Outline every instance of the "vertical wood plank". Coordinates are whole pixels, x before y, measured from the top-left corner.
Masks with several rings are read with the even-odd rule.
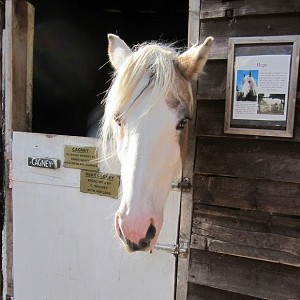
[[[181,204],[181,209],[179,225],[179,243],[190,243],[193,203],[193,195],[192,191],[189,193],[182,193]],[[185,164],[184,164],[182,173],[183,177],[193,178],[193,174],[195,154],[195,148],[196,140],[194,132],[195,132],[196,106],[196,96],[197,92],[196,90],[197,86],[195,83],[193,86],[194,107],[193,114],[193,120],[189,125],[189,141],[188,145],[189,151]],[[188,45],[190,46],[198,42],[199,38],[200,24],[200,0],[189,0],[189,12],[188,35]],[[178,256],[178,268],[177,277],[176,298],[178,300],[183,300],[187,299],[188,282],[189,272],[189,253],[184,257]]]
[[[14,131],[31,131],[31,127],[32,117],[31,113],[32,109],[32,81],[33,45],[34,23],[34,9],[30,4],[24,1],[11,1],[14,3],[12,12],[14,17],[12,29],[12,66],[11,64],[12,72],[12,96],[13,100],[12,113],[12,126]]]
[[[12,197],[10,179],[10,169],[12,153],[11,144],[13,130],[30,131],[31,127],[31,110],[32,88],[32,68],[33,46],[34,10],[32,5],[24,1],[10,0],[5,0],[5,29],[3,33],[3,60],[2,64],[4,93],[3,128],[4,162],[4,198],[5,202],[4,213],[3,244],[2,248],[3,292],[3,296],[9,295],[13,295],[13,274],[12,270],[13,260],[13,232]]]
[[[4,188],[3,167],[0,169],[2,169],[0,173],[0,209],[0,228],[1,232],[3,231],[4,213],[3,208],[4,210],[4,193],[3,195]],[[3,46],[2,40],[3,38],[3,31],[5,19],[4,18],[4,3],[0,2],[0,47],[2,52]],[[1,131],[0,140],[0,166],[4,166],[4,155],[2,145],[2,140],[3,142],[2,135],[2,120],[3,114],[2,109],[2,105],[0,105],[0,127]],[[2,62],[0,59],[0,99],[4,98],[3,97],[2,93],[3,89],[2,70]],[[0,278],[0,294],[1,294],[3,287],[3,278],[2,273],[1,271]],[[3,244],[3,239],[2,234],[0,237],[0,242],[2,246]],[[2,253],[2,248],[1,250],[1,255]]]

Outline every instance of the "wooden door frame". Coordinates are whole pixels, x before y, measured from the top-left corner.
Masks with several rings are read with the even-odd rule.
[[[34,7],[28,2],[21,0],[5,0],[5,29],[3,30],[2,49],[2,69],[3,101],[2,124],[2,146],[4,157],[4,184],[4,219],[2,241],[2,264],[3,280],[2,299],[8,299],[13,296],[13,226],[12,203],[12,189],[10,177],[12,151],[12,133],[14,130],[23,131],[31,131],[32,93],[32,70],[33,48],[34,20]]]
[[[4,215],[2,255],[3,285],[2,297],[6,300],[6,296],[13,296],[13,226],[11,182],[10,177],[12,132],[14,131],[31,131],[32,93],[32,70],[34,23],[34,7],[29,3],[22,0],[5,0],[5,28],[3,31],[2,49],[3,75],[2,77],[4,89],[4,104],[2,125],[3,129],[4,175]],[[184,243],[190,243],[193,202],[193,192],[191,189],[191,193],[182,193],[181,206],[181,210],[179,224],[179,244]],[[189,263],[189,254],[178,257],[176,296],[177,300],[186,300],[187,294]],[[198,42],[199,36],[200,0],[190,0],[189,5],[189,13],[188,42],[189,46]],[[189,154],[183,169],[183,177],[193,178],[194,161],[195,151],[195,138],[194,133],[196,109],[196,83],[193,88],[195,102],[194,117],[190,125]]]
[[[3,121],[2,105],[0,105],[0,127],[1,131],[0,144],[0,170],[1,168],[0,175],[0,225],[1,223],[0,228],[1,232],[3,231],[4,213],[4,155],[3,151],[4,149],[2,146],[2,119]],[[4,2],[0,2],[0,36],[1,50],[2,48],[2,37],[4,26],[4,11],[5,7]],[[3,92],[2,79],[2,61],[0,61],[0,99],[4,98],[3,97],[2,90]],[[0,280],[0,295],[2,295],[3,279],[2,273],[1,271]],[[0,239],[2,245],[2,234]],[[1,258],[2,256],[2,246],[1,248]]]
[[[179,244],[184,243],[190,244],[191,236],[192,217],[193,209],[193,183],[190,192],[186,193],[182,193],[179,226]],[[185,164],[184,163],[182,174],[183,178],[188,178],[193,179],[196,144],[195,132],[197,104],[196,93],[197,95],[197,85],[196,81],[193,85],[194,107],[192,121],[189,125],[189,144],[188,142],[189,152]],[[189,250],[187,255],[181,256],[178,257],[177,275],[176,300],[185,300],[187,297],[189,270]],[[189,3],[188,37],[188,46],[190,47],[199,41],[200,27],[200,0],[190,0]]]

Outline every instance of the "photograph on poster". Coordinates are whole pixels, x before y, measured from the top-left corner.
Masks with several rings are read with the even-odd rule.
[[[267,37],[229,38],[228,56],[226,100],[224,133],[272,136],[292,137],[293,133],[297,79],[298,75],[298,67],[297,62],[299,58],[300,40],[300,36],[283,36],[279,37]]]
[[[258,70],[237,70],[237,82],[236,89],[237,93],[236,98],[237,101],[257,101],[257,94],[258,86],[257,88],[258,76]]]
[[[235,87],[233,110],[233,119],[258,120],[271,120],[282,121],[286,120],[286,113],[287,105],[285,105],[285,100],[288,96],[290,61],[290,55],[262,55],[258,56],[242,56],[236,57],[235,80]]]

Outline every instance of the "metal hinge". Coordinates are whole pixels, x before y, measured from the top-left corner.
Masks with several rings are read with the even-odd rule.
[[[187,243],[182,243],[174,245],[170,244],[157,243],[153,250],[160,251],[161,251],[173,254],[174,255],[185,256],[188,252],[188,248],[189,244]]]
[[[176,181],[176,179],[173,183],[172,181],[171,188],[174,190],[179,190],[179,189],[183,192],[190,192],[191,188],[191,182],[190,178],[186,177],[184,178],[180,181]]]

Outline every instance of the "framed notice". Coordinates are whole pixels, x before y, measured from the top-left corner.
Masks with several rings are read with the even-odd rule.
[[[225,123],[224,128],[225,133],[234,134],[285,137],[292,137],[293,134],[299,62],[300,36],[277,36],[269,37],[230,38],[228,48],[227,86],[226,93]]]

